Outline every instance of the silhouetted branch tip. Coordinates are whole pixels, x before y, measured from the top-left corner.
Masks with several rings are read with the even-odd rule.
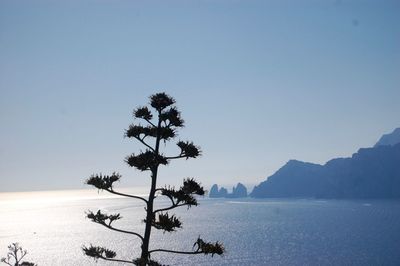
[[[111,259],[116,257],[116,252],[113,251],[103,247],[95,246],[90,245],[90,247],[83,246],[82,249],[85,255],[86,255],[93,258],[97,261],[97,259],[101,258],[102,259]]]
[[[150,105],[158,111],[160,112],[167,107],[172,105],[175,103],[175,99],[163,92],[164,93],[157,93],[153,95],[150,96]]]
[[[176,188],[170,187],[160,188],[161,194],[170,198],[173,205],[166,209],[171,209],[174,207],[184,206],[185,205],[189,207],[198,205],[197,199],[192,195],[201,195],[201,196],[205,194],[204,188],[197,182],[192,178],[184,179],[183,186],[181,186],[179,190],[174,189]]]
[[[161,121],[163,121],[167,127],[173,126],[176,127],[183,127],[184,125],[184,121],[181,117],[181,115],[179,111],[178,111],[176,107],[171,107],[170,109],[162,113],[160,116]]]
[[[133,114],[135,118],[141,118],[146,120],[150,120],[154,117],[153,116],[151,112],[148,108],[149,107],[140,107],[135,110],[134,110]]]
[[[188,207],[193,206],[197,206],[197,201],[193,196],[193,195],[185,193],[182,189],[176,190],[172,188],[165,188],[161,190],[161,195],[163,195],[169,197],[173,202],[173,207],[183,206],[184,205],[188,205]]]
[[[177,146],[181,149],[181,153],[180,157],[187,158],[185,159],[191,158],[195,158],[201,155],[201,151],[200,148],[194,145],[193,142],[187,142],[189,141],[183,142],[185,141],[179,141],[177,144]]]
[[[142,141],[145,137],[151,136],[152,137],[156,137],[157,132],[155,128],[147,126],[144,126],[131,124],[125,132],[125,136],[129,138],[134,138],[138,139]]]
[[[152,222],[152,226],[156,228],[157,229],[162,230],[165,232],[170,232],[177,231],[175,230],[182,227],[181,221],[180,223],[179,219],[174,215],[170,216],[169,215],[168,213],[161,213],[159,214],[158,215],[158,219],[153,218]]]
[[[193,248],[196,252],[200,252],[206,254],[204,255],[211,254],[212,258],[215,254],[219,255],[222,255],[224,252],[225,251],[223,245],[217,241],[216,243],[208,243],[203,240],[199,237],[195,243],[194,242]]]
[[[155,154],[155,153],[149,150],[146,150],[146,152],[141,153],[137,155],[133,154],[127,157],[125,161],[129,165],[138,169],[139,170],[143,171],[150,170],[157,166],[161,164],[163,165],[167,165],[168,163],[167,159],[164,156]]]
[[[194,194],[202,196],[205,194],[204,188],[193,178],[188,178],[184,180],[183,185],[181,188],[181,190],[185,192],[187,194]]]
[[[88,218],[94,222],[97,223],[104,225],[111,226],[112,223],[117,220],[121,219],[123,217],[118,213],[119,214],[108,215],[100,212],[102,211],[99,210],[95,213],[91,212],[93,211],[88,211],[87,214],[87,218]]]
[[[156,128],[148,126],[144,126],[132,124],[128,128],[125,132],[125,136],[129,138],[135,138],[144,143],[144,139],[147,137],[154,137],[154,138],[158,137],[162,140],[168,140],[175,137],[177,135],[176,134],[175,130],[169,127],[164,127]],[[149,147],[147,143],[146,146],[148,146]]]
[[[119,181],[121,177],[121,175],[115,172],[111,175],[105,175],[99,174],[93,175],[88,179],[86,180],[86,184],[91,185],[95,187],[100,190],[112,190],[114,182]]]
[[[162,140],[166,141],[171,139],[175,137],[176,135],[176,131],[173,129],[169,127],[160,127],[159,130],[159,134],[160,140]]]

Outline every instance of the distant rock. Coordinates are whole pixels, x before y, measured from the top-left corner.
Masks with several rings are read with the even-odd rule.
[[[222,187],[219,190],[217,184],[214,184],[211,188],[209,193],[209,197],[212,198],[217,198],[226,197],[228,194],[228,192],[226,188]]]
[[[234,198],[238,198],[247,197],[247,189],[243,184],[239,183],[238,183],[236,187],[233,187],[232,194],[228,194],[228,197]]]
[[[390,145],[394,145],[400,143],[400,128],[396,128],[392,133],[388,134],[384,134],[375,145],[374,147],[381,146]]]
[[[219,190],[218,187],[217,183],[213,185],[210,190],[209,195],[210,198],[236,198],[247,197],[247,189],[243,184],[239,183],[235,187],[234,185],[232,193],[228,193],[227,189],[223,187],[222,186]]]
[[[227,197],[228,193],[227,189],[223,187],[221,187],[219,191],[219,197],[224,197],[222,198]]]
[[[220,197],[219,194],[218,186],[219,185],[215,184],[211,187],[209,194],[209,197],[212,198],[216,198]]]

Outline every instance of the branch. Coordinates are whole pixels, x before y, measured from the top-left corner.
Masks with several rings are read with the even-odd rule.
[[[11,263],[6,261],[6,258],[2,258],[0,261],[1,262],[2,262],[10,266],[13,266]]]
[[[184,206],[190,206],[190,204],[185,203],[183,204],[174,204],[171,206],[166,208],[158,209],[153,212],[155,215],[155,213],[169,210],[179,207]]]
[[[16,262],[18,263],[27,255],[27,251],[25,249],[23,252],[21,248],[21,256],[18,260],[16,257]]]
[[[13,243],[8,246],[9,251],[6,258],[4,257],[0,259],[0,262],[2,262],[10,266],[17,265],[36,266],[34,265],[36,264],[25,261],[21,263],[22,259],[29,253],[25,250],[24,251],[20,245],[19,247],[19,243]],[[12,258],[14,261],[14,263],[11,263]]]
[[[123,233],[130,234],[134,235],[138,237],[142,240],[143,243],[144,239],[140,234],[139,234],[135,232],[129,231],[118,229],[114,227],[110,226],[106,224],[98,223],[99,224],[100,224],[112,230]]]
[[[150,120],[143,118],[143,119],[149,123],[149,124],[155,128],[157,128],[156,125],[153,124]]]
[[[147,200],[141,197],[133,195],[121,193],[113,190],[111,189],[104,189],[107,191],[113,194],[119,195],[122,196],[129,197],[141,200],[145,202],[147,205],[148,201]]]
[[[142,140],[140,137],[137,137],[135,136],[136,139],[148,148],[154,152],[155,151],[153,147],[152,147],[144,141],[144,137]]]
[[[206,254],[204,255],[211,254],[212,257],[216,254],[222,256],[225,251],[225,250],[222,244],[218,242],[218,241],[214,243],[206,242],[199,237],[196,241],[193,246],[194,251],[178,251],[163,249],[157,249],[149,251],[149,253],[158,252],[163,252],[179,254],[186,254],[190,255],[197,254]]]
[[[90,247],[83,246],[82,249],[85,255],[86,255],[93,258],[95,260],[99,259],[99,258],[104,260],[118,262],[123,262],[125,263],[136,264],[132,261],[122,260],[118,259],[114,259],[116,255],[117,254],[113,251],[106,248],[90,245]]]
[[[203,252],[199,251],[178,251],[162,249],[156,249],[154,250],[150,250],[149,253],[158,252],[163,252],[179,254],[185,254],[189,255],[198,254],[203,254]]]
[[[141,118],[146,121],[155,128],[157,127],[151,122],[151,120],[153,117],[153,116],[150,110],[146,107],[140,107],[133,111],[133,113],[134,117],[139,118]]]
[[[111,259],[103,257],[97,257],[99,258],[107,261],[120,262],[126,263],[135,264],[134,262],[125,260],[117,259]]]
[[[162,196],[164,196],[168,197],[171,201],[172,205],[175,205],[175,202],[172,196],[167,194],[168,195],[164,194],[161,193]],[[161,191],[161,192],[165,190],[165,188],[157,188],[155,191],[155,192],[160,191]]]
[[[186,156],[182,155],[177,155],[179,156],[167,157],[165,158],[168,160],[175,159],[186,158]]]
[[[94,222],[102,225],[112,230],[120,232],[134,235],[138,237],[142,240],[143,243],[144,239],[140,234],[139,234],[135,232],[118,229],[114,227],[111,225],[113,222],[122,218],[119,213],[117,214],[110,215],[102,213],[99,209],[95,214],[90,209],[87,213],[87,218],[91,219]]]
[[[91,185],[95,187],[99,190],[105,190],[113,194],[138,199],[144,201],[147,205],[148,201],[142,197],[121,193],[113,190],[113,183],[120,180],[121,176],[121,175],[115,172],[111,175],[104,175],[104,176],[101,174],[93,175],[88,179],[87,179],[85,183],[89,185]]]

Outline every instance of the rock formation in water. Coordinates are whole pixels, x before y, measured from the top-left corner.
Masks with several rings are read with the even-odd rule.
[[[210,190],[209,195],[210,198],[236,198],[247,197],[247,189],[243,184],[239,183],[238,182],[237,186],[234,186],[232,192],[233,193],[228,193],[227,189],[223,187],[222,186],[219,190],[218,187],[217,183],[213,185]]]
[[[271,197],[300,197],[329,198],[400,198],[400,139],[396,142],[396,137],[399,134],[400,130],[396,129],[392,134],[384,135],[373,148],[362,148],[350,158],[340,158],[331,160],[324,165],[320,165],[293,160],[290,161],[265,181],[256,186],[251,193],[250,196],[258,198]]]
[[[243,184],[239,183],[238,183],[236,187],[234,186],[232,190],[232,193],[227,195],[228,197],[233,198],[240,198],[247,197],[247,189]]]
[[[219,192],[218,185],[216,184],[214,184],[211,188],[209,192],[209,197],[212,198],[217,198],[221,196],[219,196]]]
[[[227,189],[223,187],[221,187],[219,191],[219,197],[224,197],[222,198],[227,197],[228,193]]]
[[[228,193],[227,189],[226,189],[223,187],[222,186],[219,190],[217,184],[214,184],[211,188],[209,193],[209,197],[212,198],[217,198],[226,197]]]

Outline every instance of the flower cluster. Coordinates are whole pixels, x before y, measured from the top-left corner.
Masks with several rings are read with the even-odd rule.
[[[185,141],[187,142],[181,141],[180,140],[177,144],[177,145],[181,150],[181,157],[186,157],[186,159],[191,158],[195,158],[199,156],[201,152],[199,147],[195,146],[192,142]]]
[[[202,196],[205,194],[204,188],[196,181],[195,182],[194,178],[186,178],[188,179],[184,179],[183,185],[180,190],[187,194],[194,194]]]
[[[174,104],[175,103],[175,99],[163,92],[164,93],[157,93],[151,96],[150,97],[150,105],[158,111],[160,112],[167,107]]]
[[[165,122],[168,126],[181,127],[183,127],[184,123],[184,121],[181,117],[180,113],[177,109],[176,107],[173,107],[168,110],[162,113],[161,113],[160,117],[161,121]],[[168,124],[167,122],[168,120]]]
[[[104,259],[105,258],[109,259],[111,258],[115,258],[116,256],[116,252],[113,251],[103,247],[95,246],[90,245],[90,247],[83,246],[82,249],[86,255],[95,259],[96,260],[100,258]]]
[[[136,138],[143,139],[148,136],[155,137],[157,136],[157,132],[156,128],[148,126],[145,127],[140,125],[133,125],[133,124],[129,126],[129,127],[125,132],[125,136],[129,138],[133,138],[132,137]]]
[[[97,213],[93,213],[92,211],[88,211],[87,216],[87,218],[91,219],[93,222],[108,226],[111,226],[112,222],[113,222],[122,218],[119,213],[117,214],[109,215],[101,213],[100,209],[99,211],[98,209]]]
[[[141,118],[147,120],[151,120],[153,116],[149,109],[146,107],[140,107],[133,111],[133,113],[134,117],[139,118]]]
[[[158,218],[157,220],[155,219],[152,220],[152,226],[160,230],[164,230],[164,232],[171,232],[176,231],[177,228],[181,228],[181,224],[182,225],[178,218],[174,215],[170,216],[169,215],[168,213],[160,213],[159,215],[158,213]]]
[[[193,248],[194,248],[196,252],[200,252],[206,254],[204,255],[211,254],[212,258],[215,254],[222,255],[224,252],[224,248],[222,244],[217,241],[216,243],[208,243],[203,240],[199,237],[195,243],[194,242]]]
[[[163,165],[167,165],[168,163],[167,159],[163,156],[161,155],[157,155],[153,152],[149,150],[146,150],[146,152],[141,153],[137,155],[133,154],[129,156],[126,158],[126,162],[132,167],[134,167],[142,171],[150,170],[157,166],[158,165],[162,164]]]
[[[196,198],[192,195],[204,195],[204,191],[203,187],[192,178],[189,178],[184,180],[183,185],[177,190],[173,188],[170,187],[161,189],[161,194],[170,198],[174,205],[174,206],[183,205],[187,205],[188,207],[195,206],[198,204]]]
[[[129,127],[125,132],[125,136],[129,138],[135,138],[141,140],[145,140],[143,139],[149,136],[155,138],[159,135],[160,139],[165,141],[175,137],[176,135],[175,130],[174,130],[169,127],[161,127],[158,129],[154,127],[137,125],[132,124]]]
[[[92,185],[98,189],[103,190],[112,190],[113,186],[113,183],[120,180],[121,176],[121,175],[115,172],[111,175],[104,175],[104,176],[101,174],[93,175],[88,179],[86,180],[86,184],[91,185]]]

